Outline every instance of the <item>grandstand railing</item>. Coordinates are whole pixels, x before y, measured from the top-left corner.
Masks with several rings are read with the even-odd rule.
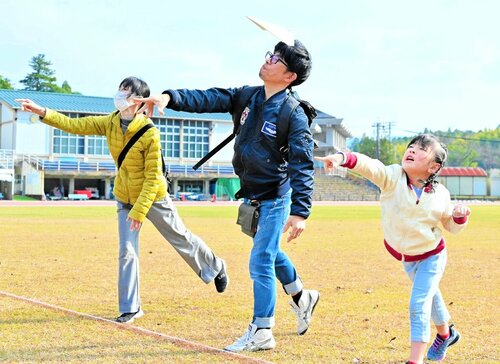
[[[116,172],[116,167],[114,162],[107,161],[85,162],[70,158],[61,158],[57,160],[50,160],[31,155],[22,155],[17,158],[29,164],[38,170],[61,172]],[[197,170],[193,170],[191,164],[175,164],[167,163],[166,166],[168,173],[174,176],[189,176],[212,175],[218,175],[233,176],[235,175],[233,167],[229,165],[217,165],[203,166]]]
[[[198,175],[202,174],[229,175],[235,175],[234,170],[232,166],[222,165],[203,166],[196,170],[191,169],[193,165],[189,165],[185,164],[184,165],[176,164],[166,164],[166,167],[169,174],[176,175],[182,174],[183,175]]]
[[[92,162],[72,161],[56,160],[58,161],[42,160],[41,163],[41,169],[47,171],[65,171],[88,172],[111,171],[111,172],[116,171],[115,163],[105,162]]]

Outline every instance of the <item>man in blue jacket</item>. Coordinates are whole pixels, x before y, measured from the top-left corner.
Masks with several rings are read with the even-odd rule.
[[[274,53],[268,52],[259,74],[264,83],[251,97],[240,118],[240,131],[235,140],[233,166],[240,179],[241,188],[236,194],[236,198],[245,198],[245,203],[258,202],[260,206],[260,214],[249,263],[251,277],[253,281],[254,305],[254,317],[245,334],[224,349],[232,352],[272,349],[276,345],[272,332],[275,321],[274,316],[276,301],[276,277],[280,281],[286,293],[292,296],[290,303],[298,318],[298,334],[303,335],[309,327],[313,311],[319,299],[319,291],[305,290],[292,262],[280,247],[281,234],[289,230],[288,242],[300,236],[306,225],[305,221],[310,214],[312,199],[314,170],[313,161],[313,150],[314,144],[305,113],[301,107],[296,108],[289,120],[288,150],[285,155],[277,141],[277,123],[280,110],[293,86],[300,85],[308,78],[311,68],[311,59],[307,49],[297,39],[292,47],[280,41],[275,47]],[[145,103],[144,108],[151,116],[155,104],[162,115],[165,107],[179,111],[202,113],[219,112],[236,113],[237,99],[243,88],[226,89],[216,88],[205,90],[166,90],[162,94],[135,101]]]

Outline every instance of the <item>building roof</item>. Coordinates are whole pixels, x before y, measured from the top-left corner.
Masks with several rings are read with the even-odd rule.
[[[345,125],[343,122],[343,119],[340,119],[325,113],[320,110],[316,109],[317,115],[313,122],[321,126],[332,126],[336,128],[344,137],[348,138],[353,136],[351,132]]]
[[[85,113],[103,115],[108,114],[116,110],[113,102],[113,98],[107,97],[86,96],[75,94],[65,94],[50,92],[31,91],[21,90],[12,90],[0,89],[0,102],[7,104],[11,108],[16,110],[20,109],[20,104],[14,100],[19,99],[28,98],[41,105],[48,108],[63,112]],[[155,108],[154,117],[162,118],[206,120],[206,121],[221,120],[230,121],[231,117],[229,113],[206,113],[200,114],[184,112],[180,112],[169,109],[165,109],[165,116],[160,116]]]
[[[442,177],[460,176],[469,177],[487,177],[487,173],[484,169],[477,167],[443,167],[439,174]]]
[[[19,99],[28,98],[45,107],[62,112],[87,113],[92,114],[103,115],[108,114],[116,110],[113,103],[113,98],[107,97],[87,96],[75,94],[64,94],[60,93],[20,90],[14,90],[0,89],[0,101],[6,104],[11,108],[15,110],[20,109],[20,104],[14,100]],[[232,121],[230,113],[192,113],[175,111],[170,109],[164,109],[165,115],[161,116],[156,109],[153,117],[175,119],[189,119],[209,121]],[[320,125],[326,125],[337,126],[346,137],[352,137],[351,132],[346,128],[341,119],[336,118],[317,109],[317,116],[314,121]]]

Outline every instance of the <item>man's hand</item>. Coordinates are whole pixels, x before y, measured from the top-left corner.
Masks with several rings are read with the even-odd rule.
[[[170,96],[167,94],[161,94],[159,95],[153,95],[149,97],[145,98],[139,97],[133,98],[132,101],[136,104],[141,105],[139,104],[145,103],[137,112],[138,114],[142,113],[146,111],[146,116],[151,117],[154,112],[154,107],[156,106],[160,115],[164,115],[164,109],[168,104],[170,100]]]
[[[22,109],[22,111],[26,111],[34,113],[42,117],[42,118],[45,117],[45,108],[37,104],[31,100],[29,99],[15,99],[16,102],[21,103]]]
[[[139,231],[141,226],[141,222],[140,222],[129,217],[127,217],[127,221],[130,221],[130,231]]]
[[[304,231],[306,226],[306,222],[304,218],[300,216],[292,215],[288,218],[288,219],[284,227],[283,232],[284,234],[291,226],[291,230],[287,238],[287,242],[289,242],[294,239],[299,237],[303,231]]]

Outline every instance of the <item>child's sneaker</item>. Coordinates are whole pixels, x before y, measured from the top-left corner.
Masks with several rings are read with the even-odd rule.
[[[232,344],[224,348],[224,350],[233,352],[248,351],[255,351],[272,349],[277,345],[270,329],[258,329],[256,325],[250,324],[247,330],[242,337],[238,339]]]
[[[449,328],[450,333],[448,339],[443,339],[438,333],[433,343],[429,349],[427,355],[427,359],[435,361],[439,361],[444,359],[446,355],[447,349],[451,346],[455,344],[460,340],[461,336],[459,332],[455,329],[453,323]]]
[[[293,300],[289,302],[290,305],[297,316],[298,322],[297,331],[298,335],[304,335],[308,329],[310,324],[313,312],[319,300],[320,295],[318,291],[314,290],[303,290],[302,294],[299,301],[298,305],[293,302]]]

